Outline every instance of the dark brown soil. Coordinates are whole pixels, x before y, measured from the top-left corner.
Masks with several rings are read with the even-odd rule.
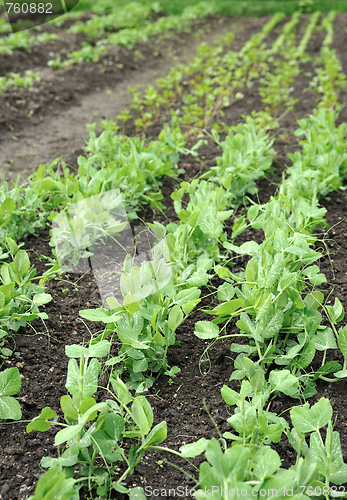
[[[89,340],[90,334],[77,315],[80,309],[97,306],[100,301],[93,276],[87,275],[76,283],[73,275],[64,275],[64,281],[50,281],[47,292],[52,294],[53,301],[44,308],[50,318],[43,324],[37,321],[11,338],[8,347],[14,350],[14,356],[3,364],[2,369],[17,365],[22,376],[22,388],[18,395],[23,411],[23,419],[28,420],[38,415],[43,407],[49,406],[61,416],[59,400],[66,393],[65,386],[67,363],[65,345]],[[148,397],[155,413],[155,423],[166,420],[168,427],[168,437],[164,445],[177,450],[181,445],[204,437],[208,438],[218,435],[204,408],[203,399],[222,433],[229,429],[226,419],[230,410],[221,398],[220,389],[225,382],[236,390],[237,382],[228,382],[233,366],[233,355],[229,349],[229,342],[215,344],[209,352],[211,367],[206,377],[199,370],[199,361],[207,345],[193,335],[195,322],[211,317],[196,309],[177,331],[177,340],[182,345],[172,347],[169,352],[169,364],[180,366],[181,372],[171,383],[167,377],[161,377],[150,391]],[[1,423],[0,428],[0,500],[23,500],[33,493],[35,483],[42,472],[38,464],[43,456],[56,456],[53,440],[54,431],[26,434],[25,423]],[[321,260],[321,268],[330,283],[324,289],[334,287],[334,293],[346,307],[347,295],[347,251],[344,244],[347,235],[346,208],[346,195],[339,190],[322,203],[328,210],[326,218],[330,228],[338,223],[328,234],[332,239],[329,243],[334,272],[327,257]],[[176,458],[165,453],[148,452],[128,481],[128,485],[155,488],[190,488],[195,485],[187,476],[161,461],[166,459],[178,465],[195,477],[199,476],[194,469]],[[315,103],[315,97],[309,93],[302,95],[302,91],[307,85],[307,78],[301,75],[294,84],[295,91],[301,100],[294,113],[288,113],[282,125],[285,137],[274,142],[278,153],[273,165],[275,169],[267,181],[261,181],[259,197],[263,203],[273,194],[288,160],[285,155],[298,149],[298,144],[292,134],[296,118],[309,114]],[[340,432],[343,454],[347,461],[347,425],[346,380],[332,384],[321,381],[318,385],[319,393],[309,401],[314,404],[321,396],[329,397],[337,418],[335,429]],[[46,260],[41,255],[50,255],[48,232],[43,232],[36,237],[30,237],[24,243],[40,275],[45,269]],[[175,183],[167,178],[163,183],[164,204],[168,207],[164,214],[154,213],[147,207],[141,211],[141,218],[146,221],[158,220],[163,222],[176,219],[170,196]],[[245,114],[261,107],[258,96],[251,92],[243,102],[227,111],[225,120],[229,125],[238,123],[241,112]],[[347,55],[340,44],[345,40],[346,15],[338,15],[335,44],[347,73]],[[206,169],[214,164],[214,158],[221,153],[212,143],[200,150]],[[202,167],[192,158],[181,158],[180,167],[186,169],[186,178],[197,176]],[[277,447],[285,467],[291,466],[293,456],[287,443],[283,441]],[[272,403],[271,411],[280,413],[298,402],[286,397]],[[261,242],[261,233],[248,231],[241,236],[245,240],[252,238]],[[319,33],[308,49],[313,53],[321,40]],[[92,334],[103,326],[87,322]],[[198,308],[203,309],[210,305],[210,299],[204,298]],[[229,333],[236,333],[236,326],[231,324]],[[333,352],[332,356],[337,360],[340,354]],[[148,498],[166,498],[162,494]],[[208,363],[201,363],[203,371]],[[195,459],[197,467],[202,459]]]

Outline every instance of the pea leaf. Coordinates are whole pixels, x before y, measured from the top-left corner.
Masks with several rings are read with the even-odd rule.
[[[269,381],[272,386],[275,390],[282,391],[288,390],[291,387],[298,382],[298,378],[291,374],[289,370],[271,370],[269,377]]]
[[[308,432],[317,431],[322,427],[328,423],[332,416],[332,408],[330,403],[327,398],[321,398],[317,403],[310,408],[308,403],[300,407],[293,408],[290,412],[292,422],[296,430],[304,433]]]
[[[198,338],[203,339],[208,339],[217,338],[219,335],[219,327],[210,321],[198,321],[195,325],[195,329],[194,333]]]

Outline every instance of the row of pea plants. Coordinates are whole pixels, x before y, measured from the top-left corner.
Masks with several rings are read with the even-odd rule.
[[[147,129],[152,123],[169,115],[178,115],[180,123],[187,129],[187,139],[195,129],[199,133],[217,117],[222,119],[224,115],[223,109],[228,107],[238,100],[243,98],[242,89],[253,85],[255,79],[260,78],[262,102],[266,104],[272,103],[270,108],[258,113],[254,112],[251,118],[256,118],[257,126],[268,128],[278,126],[276,115],[284,102],[290,111],[296,101],[290,98],[291,87],[294,77],[298,75],[300,70],[300,63],[306,60],[305,50],[320,16],[319,11],[312,16],[298,47],[295,47],[295,36],[292,32],[300,21],[300,13],[295,13],[269,49],[263,42],[266,37],[283,17],[279,12],[257,33],[248,40],[239,52],[224,49],[232,42],[231,33],[214,48],[204,44],[199,47],[197,57],[187,66],[182,65],[172,69],[167,78],[157,80],[158,90],[150,85],[143,96],[133,88],[133,101],[131,105],[133,116],[127,109],[116,118],[122,123],[123,132],[127,121],[132,118],[137,132]],[[178,112],[177,104],[183,102]],[[269,123],[263,123],[265,117]]]
[[[203,43],[198,49],[197,55],[188,66],[180,65],[172,69],[167,77],[157,80],[158,91],[150,85],[143,96],[133,88],[133,99],[131,105],[134,115],[134,123],[137,133],[147,128],[155,120],[164,118],[164,112],[170,110],[170,114],[177,114],[177,107],[182,100],[180,122],[189,129],[194,125],[201,127],[207,126],[211,119],[216,116],[219,108],[229,106],[233,100],[233,92],[239,88],[238,82],[246,75],[253,62],[249,58],[249,53],[255,51],[259,54],[257,49],[266,37],[285,15],[278,13],[267,23],[263,26],[262,30],[251,37],[245,44],[239,53],[231,50],[224,51],[233,40],[233,34],[229,33],[215,48]],[[125,111],[117,118],[123,124],[132,117],[129,111]],[[242,97],[241,93],[236,93],[238,98]],[[190,91],[184,93],[185,88]]]
[[[188,448],[188,456],[195,456],[205,450],[207,461],[200,467],[200,487],[211,489],[212,485],[223,484],[227,489],[244,488],[246,497],[252,499],[253,489],[269,491],[273,489],[279,491],[282,499],[291,495],[318,498],[344,497],[342,490],[330,485],[344,485],[347,480],[347,467],[344,463],[338,433],[333,431],[332,410],[329,400],[323,397],[310,409],[308,403],[301,407],[294,407],[290,412],[293,428],[283,419],[264,409],[270,398],[280,392],[294,398],[306,399],[316,394],[315,383],[319,378],[332,382],[346,377],[347,339],[347,327],[337,329],[346,312],[337,297],[333,306],[327,305],[323,293],[314,288],[327,280],[316,263],[323,254],[312,248],[319,238],[313,234],[316,227],[324,223],[325,209],[318,206],[318,199],[341,186],[347,174],[347,130],[345,124],[335,127],[336,114],[322,108],[318,114],[299,121],[298,135],[304,135],[303,152],[290,155],[293,161],[288,178],[283,181],[278,195],[262,206],[252,204],[246,215],[251,227],[265,231],[262,245],[250,240],[239,247],[227,241],[223,246],[237,254],[245,254],[251,256],[244,271],[233,274],[227,266],[218,266],[216,270],[225,283],[221,287],[221,304],[208,312],[218,317],[210,322],[204,321],[196,323],[196,335],[200,338],[218,340],[245,338],[247,343],[231,343],[231,352],[238,353],[230,380],[242,380],[240,391],[236,392],[224,385],[222,395],[227,404],[236,406],[235,414],[228,420],[234,431],[225,433],[219,444],[216,440],[201,440]],[[281,461],[277,452],[269,447],[270,442],[279,442],[284,432],[297,454],[296,465],[287,471],[280,470]],[[343,367],[336,361],[325,362],[327,349],[337,349],[337,344],[345,359]],[[324,353],[320,368],[315,372],[307,370],[315,356],[316,350]],[[226,328],[231,319],[237,318],[239,333],[227,334]],[[322,326],[322,315],[319,309],[324,313],[331,327]],[[324,442],[320,429],[328,424]],[[241,457],[242,466],[235,468],[235,459]],[[233,445],[228,449],[226,442],[229,438]]]
[[[338,100],[341,93],[346,87],[347,83],[346,76],[343,71],[342,65],[334,49],[330,48],[333,38],[333,20],[336,13],[331,12],[323,21],[327,34],[323,42],[319,56],[316,57],[315,63],[317,67],[315,70],[316,74],[310,83],[310,87],[318,94],[318,109],[319,107],[330,109],[338,108]]]
[[[332,409],[329,400],[322,398],[311,409],[307,403],[301,407],[294,407],[290,413],[292,429],[284,419],[264,409],[270,398],[280,393],[296,398],[308,398],[316,393],[315,384],[319,378],[332,383],[347,377],[347,328],[336,326],[344,319],[345,310],[337,297],[333,306],[327,305],[323,293],[314,288],[327,280],[316,263],[322,254],[312,248],[319,238],[314,235],[315,227],[324,224],[325,209],[318,206],[318,199],[339,188],[347,174],[347,132],[345,123],[336,128],[335,123],[340,107],[334,108],[345,79],[335,52],[330,50],[330,59],[326,58],[327,46],[332,42],[332,13],[325,20],[328,33],[317,63],[323,67],[317,70],[321,84],[318,90],[321,96],[316,113],[308,119],[300,120],[296,136],[305,135],[302,152],[289,155],[293,164],[276,197],[262,207],[254,203],[239,223],[241,232],[249,225],[264,232],[264,242],[260,245],[252,240],[238,247],[233,241],[223,243],[227,250],[250,258],[242,273],[232,273],[229,266],[217,265],[216,272],[226,282],[219,287],[219,298],[222,303],[209,313],[218,317],[210,322],[197,322],[195,335],[205,340],[211,339],[211,345],[218,340],[245,338],[249,343],[231,343],[231,351],[237,354],[231,380],[242,380],[240,391],[236,392],[225,385],[221,392],[226,403],[236,407],[234,414],[228,421],[233,428],[233,432],[227,432],[217,440],[201,440],[185,447],[181,450],[186,457],[193,457],[205,451],[206,461],[200,467],[199,485],[202,489],[202,498],[206,498],[216,485],[222,485],[229,495],[243,490],[242,495],[249,499],[279,491],[281,498],[300,497],[332,498],[345,496],[342,485],[347,481],[347,466],[343,460],[339,434],[333,430]],[[276,451],[267,445],[279,442],[284,432],[297,455],[295,467],[287,470],[280,469],[281,461]],[[343,367],[336,361],[326,362],[327,350],[338,347],[344,358]],[[316,372],[307,371],[317,351],[323,352],[322,364]],[[226,328],[231,319],[236,317],[240,333],[226,334]],[[331,327],[322,326],[322,313],[326,316]],[[201,362],[208,361],[208,348]],[[325,440],[321,429],[327,425]],[[218,498],[224,498],[219,489],[216,494]],[[226,445],[229,438],[232,442],[231,448]],[[330,104],[325,110],[321,102]],[[286,369],[274,369],[274,364]]]

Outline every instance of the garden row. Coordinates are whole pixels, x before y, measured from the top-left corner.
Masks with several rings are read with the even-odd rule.
[[[326,279],[315,263],[322,255],[311,248],[317,239],[312,232],[323,222],[324,210],[318,207],[318,198],[339,187],[347,169],[345,126],[336,129],[333,109],[338,108],[339,89],[347,84],[334,52],[331,48],[333,13],[323,20],[327,35],[317,62],[317,76],[312,87],[321,95],[316,114],[301,122],[297,135],[306,135],[303,152],[290,156],[293,164],[277,195],[264,205],[251,204],[246,216],[235,220],[230,238],[222,227],[238,207],[256,193],[255,181],[269,170],[275,153],[271,141],[261,128],[277,128],[283,104],[294,107],[288,96],[319,14],[313,15],[298,46],[292,32],[298,22],[298,14],[287,23],[273,49],[259,45],[280,19],[278,15],[247,43],[240,59],[222,45],[214,49],[203,46],[192,66],[171,73],[158,92],[149,88],[144,98],[136,95],[134,126],[145,130],[152,125],[161,106],[181,109],[155,140],[148,144],[116,134],[118,127],[110,122],[98,139],[90,126],[91,138],[87,146],[88,158],[80,157],[78,174],[74,175],[63,165],[63,178],[54,172],[55,164],[46,172],[43,166],[33,177],[29,186],[6,191],[1,207],[3,234],[2,293],[3,297],[2,336],[43,314],[38,307],[51,299],[43,287],[46,280],[60,271],[57,264],[42,277],[37,287],[31,283],[36,277],[26,252],[14,243],[47,220],[53,221],[52,244],[57,243],[56,254],[66,266],[77,267],[82,259],[91,259],[101,250],[92,247],[103,242],[105,233],[113,239],[105,245],[126,244],[127,219],[134,220],[139,202],[150,203],[153,208],[162,210],[159,180],[163,175],[177,175],[178,154],[197,155],[207,125],[220,117],[221,110],[231,105],[232,96],[261,76],[259,91],[265,108],[236,127],[218,129],[215,125],[210,133],[224,151],[216,166],[191,183],[185,182],[172,194],[178,223],[148,225],[157,240],[151,259],[133,266],[130,258],[121,263],[120,296],[105,293],[110,309],[80,311],[83,318],[106,323],[106,329],[87,346],[67,346],[66,353],[70,359],[66,387],[70,394],[60,400],[66,424],[56,422],[57,414],[46,407],[26,430],[48,430],[52,424],[64,427],[55,437],[57,447],[67,441],[70,446],[59,459],[44,458],[41,465],[52,468],[41,478],[34,498],[43,498],[45,488],[52,488],[60,498],[72,498],[84,486],[96,489],[100,498],[107,498],[112,489],[143,497],[143,490],[128,491],[123,481],[149,449],[162,449],[156,446],[166,439],[166,422],[153,426],[153,413],[147,399],[140,394],[154,383],[154,374],[164,373],[173,378],[179,369],[167,365],[168,348],[175,343],[175,331],[200,302],[201,290],[215,275],[225,281],[216,290],[220,304],[209,312],[216,320],[196,322],[196,336],[201,339],[223,340],[228,323],[239,315],[237,336],[249,339],[248,344],[231,344],[231,350],[238,353],[232,379],[243,379],[240,394],[225,386],[221,394],[227,403],[239,408],[229,422],[238,434],[225,433],[223,441],[224,455],[217,441],[203,439],[181,450],[180,456],[190,457],[205,451],[209,463],[201,465],[199,486],[208,489],[218,484],[246,490],[246,498],[255,498],[253,490],[314,485],[317,498],[329,498],[331,484],[342,484],[347,480],[337,433],[332,430],[330,403],[323,399],[309,410],[308,405],[291,411],[293,430],[284,419],[264,409],[269,398],[280,393],[307,398],[314,394],[314,381],[334,372],[337,379],[346,376],[346,368],[324,360],[320,369],[313,374],[305,372],[317,350],[336,348],[336,340],[343,355],[347,356],[345,329],[335,329],[345,313],[339,300],[333,307],[325,305],[322,294],[314,289]],[[103,365],[114,367],[104,383],[112,399],[96,404],[100,363],[110,352],[111,342],[106,339],[115,333],[121,350]],[[20,379],[17,368],[2,373],[3,386],[9,387],[2,397],[9,412],[5,417],[20,418],[18,403],[10,396],[18,391]],[[278,454],[267,445],[279,442],[284,431],[298,455],[296,466],[288,471],[278,470],[281,464]],[[264,230],[264,241],[260,245],[252,240],[240,246],[236,239],[248,226]],[[250,255],[244,272],[231,273],[233,255]],[[185,150],[187,139],[200,136],[200,142]],[[125,438],[138,439],[139,445],[128,449]],[[68,207],[71,220],[53,210]],[[324,444],[319,429],[330,422]],[[332,328],[321,325],[323,308]],[[121,472],[117,478],[113,463],[120,461]],[[119,120],[125,124],[132,115],[123,113]],[[273,369],[273,364],[287,366],[285,370]],[[101,291],[109,292],[100,276]],[[225,439],[236,441],[228,450]],[[310,449],[304,438],[310,432]],[[235,68],[228,79],[227,68]],[[284,91],[275,102],[279,88]],[[37,222],[37,211],[44,207]],[[25,217],[26,227],[18,224]],[[218,135],[227,133],[223,142]],[[179,127],[187,127],[185,135]],[[128,389],[136,389],[134,397]]]

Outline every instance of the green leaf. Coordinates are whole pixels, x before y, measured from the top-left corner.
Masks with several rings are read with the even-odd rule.
[[[39,416],[34,418],[27,426],[26,428],[26,432],[29,433],[33,430],[44,432],[46,431],[50,428],[50,424],[49,419],[55,418],[57,415],[55,411],[48,407],[45,407],[41,412]]]
[[[246,280],[249,284],[249,288],[255,286],[251,283],[255,283],[257,280],[258,269],[258,265],[255,259],[252,259],[248,261],[246,269]]]
[[[177,294],[176,299],[175,298],[176,305],[183,307],[183,305],[189,302],[195,301],[200,298],[201,291],[197,287],[193,287],[186,290],[183,290]]]
[[[222,397],[226,403],[227,404],[231,406],[238,405],[239,405],[240,401],[241,401],[240,394],[232,389],[225,385],[222,386],[221,393]]]
[[[233,352],[238,353],[242,353],[251,354],[257,350],[256,346],[253,347],[248,345],[231,344],[230,346],[230,350]]]
[[[303,270],[302,273],[309,278],[311,284],[315,286],[317,286],[323,283],[323,282],[327,282],[325,275],[323,273],[319,273],[320,268],[316,265],[315,265],[308,267]]]
[[[10,254],[13,255],[15,255],[18,251],[19,248],[17,244],[12,238],[8,237],[6,237],[5,240],[7,246],[8,246]]]
[[[14,261],[14,263],[18,272],[21,276],[25,276],[25,275],[28,271],[30,268],[30,261],[27,252],[24,250],[19,250],[15,256]]]
[[[213,311],[208,312],[215,315],[226,316],[231,316],[243,305],[244,301],[243,299],[239,298],[227,302],[217,307],[214,311]]]
[[[295,362],[299,367],[303,369],[307,367],[312,361],[314,357],[315,353],[315,347],[313,342],[312,341],[308,341],[304,348],[301,352],[299,357]]]
[[[22,413],[20,405],[18,401],[12,397],[8,396],[1,396],[0,399],[0,419],[5,419],[20,420],[22,416]]]
[[[104,340],[90,346],[88,350],[88,357],[95,358],[102,358],[108,355],[111,347],[111,343],[106,340]]]
[[[330,361],[326,363],[321,367],[320,367],[314,375],[313,380],[317,380],[321,375],[325,375],[339,371],[343,367],[336,361]]]
[[[109,437],[117,441],[121,439],[122,439],[125,427],[124,423],[124,419],[121,416],[114,413],[110,413],[106,416],[104,424],[104,428]]]
[[[206,438],[200,438],[198,441],[185,445],[180,448],[180,453],[186,458],[191,458],[199,455],[205,451],[209,442]]]
[[[42,293],[40,294],[36,294],[33,299],[33,303],[37,305],[41,305],[49,303],[52,299],[52,297],[50,294]]]
[[[107,298],[106,301],[110,308],[113,309],[121,308],[121,306],[118,301],[114,296],[111,296]]]
[[[116,379],[112,377],[111,378],[111,383],[114,390],[118,399],[121,403],[121,404],[126,405],[132,400],[132,398],[131,394],[128,389],[124,383],[119,377]]]
[[[165,346],[165,338],[161,335],[159,331],[157,331],[155,335],[152,339],[153,343],[158,346]]]
[[[284,258],[282,253],[280,253],[275,255],[274,261],[272,266],[271,267],[265,283],[265,288],[271,288],[277,283],[281,276],[284,268]]]
[[[320,351],[324,351],[327,349],[335,349],[338,347],[337,346],[334,334],[331,328],[325,328],[324,330],[318,331],[316,335],[312,337],[312,340],[314,344],[316,349]]]
[[[307,295],[304,300],[307,306],[307,309],[317,309],[323,304],[324,300],[324,295],[322,292],[318,291],[313,291]]]
[[[282,327],[284,319],[284,314],[282,310],[278,310],[273,317],[270,322],[266,325],[264,330],[262,334],[264,338],[269,338],[273,337],[278,334],[280,330]]]
[[[91,408],[95,405],[96,405],[96,402],[94,398],[92,397],[86,397],[82,402],[79,408],[79,412],[82,416],[83,415]],[[94,413],[90,414],[88,421],[90,421],[94,420],[97,416],[97,412],[95,411]]]
[[[285,250],[285,252],[290,253],[295,255],[301,259],[304,259],[307,253],[307,250],[296,245],[289,245]]]
[[[227,242],[223,243],[224,248],[228,249],[237,254],[242,255],[252,255],[252,251],[253,252],[259,248],[259,244],[254,241],[248,241],[239,246],[233,244],[229,242]]]
[[[298,378],[291,374],[289,370],[271,370],[269,377],[269,382],[274,389],[282,392],[288,389],[298,382]]]
[[[334,315],[336,322],[338,322],[342,321],[345,315],[345,312],[343,307],[340,301],[336,296],[335,298],[335,302],[333,307],[334,311]]]
[[[0,209],[0,227],[4,227],[10,221],[12,213],[16,210],[16,205],[12,198],[7,197],[2,203]]]
[[[178,305],[174,305],[169,314],[168,320],[168,324],[171,330],[176,330],[177,328],[182,322],[184,318],[183,313],[181,309]]]
[[[106,456],[111,454],[114,450],[116,446],[116,441],[110,438],[108,434],[103,430],[99,429],[91,435],[94,450],[97,450],[101,455]]]
[[[79,358],[82,356],[87,357],[88,353],[88,348],[83,346],[79,344],[75,344],[71,345],[65,345],[65,353],[67,357],[72,358]]]
[[[317,403],[310,408],[308,403],[307,403],[301,407],[297,407],[293,408],[290,412],[292,422],[296,430],[304,433],[308,432],[317,431],[328,423],[332,416],[332,408],[329,400],[325,398],[321,398]]]
[[[144,396],[140,396],[135,399],[131,408],[131,413],[134,421],[142,431],[140,432],[144,435],[148,434],[152,426],[153,422],[153,411],[150,405]]]
[[[61,397],[60,402],[61,408],[64,413],[65,418],[71,419],[74,420],[78,420],[78,412],[70,396],[69,395],[65,395]]]
[[[254,474],[259,480],[263,480],[272,476],[278,470],[281,465],[281,461],[280,457],[276,451],[270,448],[267,448],[256,462],[254,469]]]
[[[139,360],[133,362],[133,366],[132,366],[134,373],[138,373],[147,371],[148,367],[148,362],[146,358]]]
[[[210,321],[198,321],[195,325],[195,329],[194,333],[198,338],[203,339],[208,339],[217,338],[219,335],[219,327]]]
[[[345,314],[344,308],[343,307],[341,303],[337,297],[335,297],[335,301],[334,306],[326,306],[326,307],[330,321],[334,324],[340,322],[343,318]]]
[[[254,373],[249,380],[255,392],[258,393],[262,391],[264,387],[265,383],[265,378],[263,370],[259,369],[256,369]]]
[[[346,357],[347,359],[347,324],[344,328],[340,328],[339,330],[338,345],[345,359]],[[1,392],[1,388],[0,390]]]
[[[223,301],[230,301],[235,294],[236,291],[234,287],[230,284],[226,282],[221,285],[218,288],[217,292],[218,300]]]
[[[21,381],[20,374],[18,368],[8,368],[1,372],[0,373],[0,396],[10,396],[16,394],[20,390],[21,386]]]
[[[99,308],[95,309],[80,310],[79,315],[84,318],[90,321],[101,321],[105,323],[115,323],[119,320],[120,316],[120,312],[114,313],[116,314],[110,315],[106,314],[105,309],[103,308]]]
[[[145,449],[152,445],[161,443],[162,442],[166,439],[167,435],[167,425],[165,421],[156,425],[148,435],[145,440],[144,444],[140,447]]]
[[[248,209],[247,213],[247,217],[249,221],[249,222],[253,222],[257,217],[259,212],[259,205],[253,205]]]
[[[70,359],[68,366],[68,370],[67,379],[65,387],[72,395],[81,399],[82,400],[93,395],[97,391],[98,383],[98,377],[100,368],[100,364],[96,358],[92,358],[89,363],[86,371],[82,374],[77,364],[76,359]]]
[[[34,496],[30,497],[31,500],[72,500],[74,497],[74,486],[75,482],[73,478],[67,479],[65,472],[62,472],[60,466],[55,466],[44,473],[40,478],[36,486]]]
[[[279,230],[275,233],[273,242],[274,246],[274,249],[279,252],[285,252],[288,246],[288,239],[284,230]]]
[[[343,379],[341,378],[347,378],[347,370],[341,370],[339,371],[335,373],[334,372],[335,377]]]
[[[123,302],[123,306],[127,311],[129,314],[133,314],[139,311],[140,310],[140,306],[137,300],[137,296],[133,295],[130,294],[125,296]]]
[[[241,360],[242,367],[243,369],[246,373],[248,378],[251,378],[255,371],[255,363],[247,357],[245,356],[243,356]]]
[[[147,498],[144,491],[142,487],[135,487],[128,490],[127,493],[129,497],[129,500],[147,500]]]

